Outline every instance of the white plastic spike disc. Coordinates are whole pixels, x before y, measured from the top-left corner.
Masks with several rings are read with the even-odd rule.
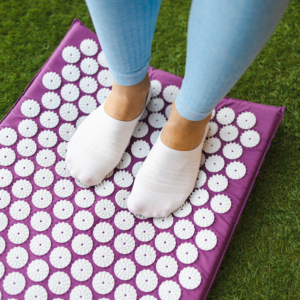
[[[136,267],[133,261],[127,258],[121,258],[115,263],[114,268],[114,272],[117,277],[118,278],[122,280],[129,280],[135,275],[136,271]]]
[[[166,87],[163,92],[163,96],[164,98],[167,102],[172,103],[174,102],[179,92],[180,91],[178,87],[174,85],[170,85]]]
[[[160,252],[164,253],[168,253],[173,251],[176,245],[176,241],[174,237],[171,233],[166,232],[162,232],[158,234],[155,239],[155,246]]]
[[[142,138],[142,137],[146,136],[149,130],[149,128],[147,124],[141,121],[139,122],[138,122],[134,130],[133,135],[134,137],[138,138]]]
[[[217,238],[215,234],[215,233],[210,230],[205,229],[198,232],[198,233],[196,237],[196,243],[198,247],[202,250],[208,251],[213,249],[216,246],[217,242]]]
[[[219,110],[216,117],[218,122],[222,125],[227,125],[231,124],[234,120],[235,118],[235,114],[234,110],[228,107],[224,107]]]
[[[147,109],[151,112],[157,112],[161,110],[164,106],[164,102],[163,99],[162,99],[158,97],[159,98],[152,98],[149,102],[147,106]]]
[[[22,160],[17,160],[19,161],[15,164],[14,169],[17,175],[18,175],[21,177],[26,177],[31,175],[34,171],[34,165],[32,161],[28,159],[20,159]]]
[[[203,147],[203,151],[209,154],[211,154],[215,153],[219,150],[221,146],[221,142],[218,138],[214,137],[210,137],[212,138],[208,138],[204,143]]]
[[[57,93],[53,92],[48,92],[44,94],[42,98],[42,104],[48,109],[54,109],[58,108],[61,102],[60,96]]]
[[[55,272],[54,274],[53,272],[48,281],[48,286],[51,292],[57,295],[61,295],[66,293],[69,289],[71,285],[71,280],[69,276],[66,273],[62,272]]]
[[[51,247],[51,240],[46,235],[42,234],[38,234],[31,239],[30,244],[30,249],[33,254],[39,256],[46,255],[44,254],[48,253]]]
[[[165,116],[160,113],[154,112],[149,115],[148,120],[150,125],[155,128],[163,128],[163,127],[167,121],[165,117]]]
[[[192,208],[189,202],[186,201],[185,203],[176,210],[173,213],[174,216],[181,218],[188,216],[191,213],[192,209]]]
[[[148,222],[142,222],[137,224],[134,230],[134,233],[137,239],[143,242],[148,242],[154,238],[155,232],[153,225]]]
[[[144,292],[151,292],[157,287],[158,281],[157,275],[152,271],[150,270],[141,270],[136,277],[136,284],[139,289]]]
[[[213,175],[208,181],[208,187],[214,192],[219,192],[223,191],[227,188],[228,184],[228,181],[226,177],[220,174],[216,174],[218,175]]]
[[[94,111],[97,107],[96,101],[93,97],[89,95],[84,95],[86,96],[81,97],[78,104],[81,111],[86,114],[89,114]],[[80,125],[76,126],[77,127]]]
[[[132,252],[134,250],[135,246],[135,242],[134,238],[130,235],[126,233],[122,233],[117,236],[114,241],[114,246],[117,252],[121,253],[122,254],[128,254]]]
[[[115,285],[115,281],[113,276],[109,273],[105,271],[104,271],[97,273],[94,277],[92,283],[92,285],[95,291],[99,294],[104,295],[110,293],[113,289]]]
[[[28,119],[21,121],[18,126],[18,130],[20,134],[24,137],[33,137],[37,132],[38,131],[38,127],[35,121]]]
[[[66,267],[70,264],[72,257],[71,253],[69,249],[65,247],[57,247],[51,251],[49,258],[52,265],[53,266],[58,269],[62,269]]]
[[[172,104],[171,104],[167,106],[165,110],[165,114],[168,120],[171,112]]]
[[[99,64],[103,67],[106,68],[108,68],[108,65],[103,51],[101,51],[98,55],[97,59]]]
[[[216,123],[212,121],[210,121],[209,124],[209,129],[207,135],[208,139],[209,137],[213,137],[217,132],[218,131],[218,127],[217,123]]]
[[[76,106],[74,104],[70,103],[64,103],[60,108],[59,112],[62,119],[69,122],[70,121],[74,121],[78,116],[78,110]],[[69,123],[64,123],[64,124],[60,126],[67,125]],[[68,125],[73,125],[72,126],[74,125],[70,124]]]
[[[221,194],[218,194],[213,197],[210,204],[211,204],[211,207],[215,212],[220,213],[225,213],[230,210],[231,206],[231,201],[229,197],[225,195]]]
[[[6,191],[2,189],[0,191],[0,209],[4,209],[5,208],[10,204],[11,198],[10,194]],[[1,245],[1,240],[0,239],[0,243]],[[0,247],[1,249],[1,246]]]
[[[156,130],[158,131],[155,131],[151,134],[150,139],[150,140],[153,146],[157,140],[159,136],[161,131],[160,130]]]
[[[241,157],[242,153],[243,153],[243,149],[239,144],[235,143],[228,143],[230,144],[226,144],[223,149],[223,155],[227,158],[232,160]]]
[[[195,188],[200,188],[206,183],[207,177],[206,173],[204,171],[200,170],[199,170],[195,184]]]
[[[74,82],[78,80],[80,76],[80,71],[77,66],[73,65],[67,65],[63,67],[62,71],[62,75],[64,79],[70,82]]]
[[[105,87],[111,87],[113,83],[113,79],[110,71],[105,69],[103,70],[98,73],[98,77],[97,77],[100,84]]]
[[[150,147],[148,143],[147,142],[142,140],[138,140],[133,143],[131,147],[131,151],[134,156],[138,158],[143,158],[147,156],[150,151]]]
[[[211,117],[211,121],[215,116],[216,112],[216,109],[214,108],[211,113],[212,113]]]
[[[154,248],[149,245],[145,244],[142,244],[136,249],[135,254],[135,259],[138,263],[139,264],[143,266],[149,266],[153,264],[156,258],[156,253],[154,249]]]
[[[93,75],[98,71],[99,67],[99,66],[96,60],[88,57],[88,58],[83,59],[81,62],[80,67],[83,72],[88,75]]]
[[[120,284],[116,289],[114,293],[114,299],[117,300],[136,300],[137,298],[137,293],[135,289],[132,285],[128,284]]]
[[[104,222],[100,222],[94,227],[93,232],[94,238],[99,242],[103,243],[107,243],[108,242],[113,238],[114,234],[114,230],[112,226],[108,223]]]
[[[182,269],[179,275],[179,281],[182,286],[186,289],[191,290],[195,289],[200,285],[201,281],[201,276],[199,271],[193,267],[185,267],[187,268]]]
[[[245,129],[246,130],[250,129],[255,126],[256,122],[256,118],[254,114],[250,112],[244,112],[240,114],[237,119],[237,124],[241,129]]]
[[[69,63],[77,63],[80,59],[80,52],[76,47],[72,46],[68,46],[66,47],[65,47],[62,53],[62,56],[65,61]]]
[[[20,180],[14,182],[12,189],[12,192],[15,197],[22,199],[26,198],[31,194],[32,190],[32,185],[29,180],[24,180],[20,179]]]
[[[55,153],[52,150],[48,149],[45,149],[41,150],[37,153],[36,158],[37,163],[42,167],[49,167],[53,165],[56,159]]]
[[[84,93],[91,94],[95,92],[96,92],[97,88],[98,88],[98,84],[96,80],[93,77],[87,76],[81,79],[79,83],[80,88]]]
[[[3,288],[6,293],[10,295],[17,295],[21,293],[24,289],[26,284],[26,280],[24,276],[21,273],[17,272],[12,272],[8,274],[7,274],[3,281]]]
[[[214,218],[214,213],[210,210],[206,208],[202,208],[197,210],[194,215],[194,220],[197,225],[201,227],[208,227],[212,225],[214,221],[215,217]]]
[[[99,196],[105,197],[111,195],[113,193],[114,189],[114,185],[111,181],[107,180],[104,180],[99,184],[94,187],[95,193]]]
[[[260,137],[259,133],[254,130],[247,130],[241,135],[240,140],[243,146],[247,148],[252,148],[256,146],[257,146],[260,141]]]
[[[99,89],[99,91],[97,93],[97,98],[98,102],[102,105],[106,100],[111,91],[110,89],[106,88],[101,88],[103,89]]]
[[[174,232],[177,237],[185,240],[190,238],[194,235],[195,229],[193,223],[188,220],[186,220],[184,219],[177,222],[174,227]]]
[[[156,269],[159,275],[165,278],[169,278],[174,276],[177,272],[178,270],[178,266],[177,262],[173,257],[169,256],[163,256],[159,258],[156,264]]]
[[[104,219],[108,219],[113,216],[115,211],[115,207],[113,203],[110,200],[106,199],[101,199],[100,202],[99,200],[95,206],[95,212],[99,218]]]
[[[227,125],[222,128],[221,129],[219,133],[221,139],[226,142],[231,142],[235,140],[238,136],[238,132],[239,134],[237,127],[233,125]]]
[[[0,165],[6,167],[12,165],[15,161],[16,157],[16,153],[12,149],[8,148],[2,148],[0,151]]]
[[[116,227],[122,230],[127,230],[131,229],[134,225],[134,218],[132,214],[128,211],[120,211],[115,215],[114,222],[116,226]]]
[[[53,212],[56,218],[63,220],[69,219],[73,214],[74,210],[74,206],[73,205],[70,201],[66,200],[60,200],[56,202],[53,208]]]
[[[44,75],[42,80],[44,87],[50,90],[55,90],[59,88],[61,84],[61,78],[57,73],[53,72],[49,72]]]
[[[225,163],[224,158],[218,155],[213,155],[209,157],[208,157],[205,162],[205,166],[208,171],[215,173],[221,171],[224,167]]]
[[[50,130],[43,130],[38,136],[38,141],[40,145],[46,148],[50,148],[56,145],[58,139],[56,133]]]
[[[17,134],[15,130],[11,128],[7,127],[0,130],[0,144],[1,144],[5,146],[10,146],[14,144],[16,142],[17,138]]]
[[[153,222],[156,227],[160,229],[165,229],[170,228],[173,224],[173,217],[171,213],[168,217],[154,218],[153,217]]]
[[[161,85],[160,81],[153,79],[155,80],[151,80],[151,89],[152,97],[157,97],[160,93],[162,89],[162,83]]]
[[[73,102],[77,100],[79,96],[80,93],[78,87],[74,84],[69,83],[64,85],[61,90],[61,95],[63,99],[69,102]]]
[[[93,247],[93,241],[90,236],[89,236],[85,234],[79,234],[73,239],[72,244],[72,248],[75,253],[79,255],[85,255],[91,252],[91,251]]]
[[[231,162],[231,163],[227,165],[226,169],[226,173],[229,178],[234,179],[240,179],[244,177],[246,173],[246,168],[244,164],[240,162],[236,161],[235,162]]]
[[[17,146],[17,150],[19,154],[25,157],[28,157],[34,155],[37,149],[37,146],[34,140],[27,138],[20,141]]]
[[[193,244],[189,243],[183,243],[177,248],[176,253],[178,260],[185,264],[191,264],[195,262],[197,260],[198,256],[198,251],[196,247]]]
[[[90,39],[86,39],[82,41],[80,45],[80,50],[83,51],[81,52],[87,56],[94,56],[98,51],[98,46],[96,42],[94,40]]]
[[[196,206],[200,206],[206,204],[209,199],[209,194],[207,190],[203,189],[197,189],[191,194],[189,199],[192,205]]]
[[[114,259],[114,253],[112,249],[110,247],[106,246],[100,246],[94,250],[93,255],[93,260],[96,265],[103,268],[103,267],[107,267],[111,265],[113,263]]]
[[[159,287],[158,293],[161,300],[179,300],[181,296],[181,290],[178,284],[175,282],[171,280],[166,280],[168,281],[164,281]]]

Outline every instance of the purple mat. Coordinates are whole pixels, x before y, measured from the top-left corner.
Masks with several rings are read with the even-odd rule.
[[[144,220],[129,213],[126,207],[126,198],[131,189],[134,178],[168,116],[170,105],[175,99],[182,82],[182,78],[150,67],[149,73],[152,84],[153,97],[134,134],[118,167],[104,182],[96,187],[86,188],[70,177],[64,163],[66,144],[85,116],[106,100],[111,84],[111,78],[96,35],[76,19],[66,36],[20,97],[13,108],[2,121],[0,127],[0,233],[0,299],[86,299],[146,300],[205,299],[212,284],[251,190],[264,158],[284,114],[284,107],[278,108],[229,98],[225,98],[217,105],[205,146],[202,164],[194,191],[183,207],[176,211],[169,218],[156,220]]]

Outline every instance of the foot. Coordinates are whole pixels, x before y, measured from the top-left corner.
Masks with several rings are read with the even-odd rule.
[[[211,114],[205,119],[197,122],[188,120],[180,116],[176,109],[175,104],[172,107],[170,117],[157,141],[153,147],[136,177],[132,191],[127,201],[128,209],[135,214],[140,214],[147,218],[152,217],[166,217],[184,203],[194,188],[200,165],[201,155],[204,141],[208,131]]]
[[[89,115],[79,127],[69,142],[66,160],[67,166],[72,176],[86,185],[95,185],[101,182],[109,172],[113,170],[119,162],[129,142],[135,127],[151,96],[150,85],[150,81],[148,73],[142,82],[134,86],[127,87],[118,85],[114,81],[112,90],[104,104],[99,107]]]

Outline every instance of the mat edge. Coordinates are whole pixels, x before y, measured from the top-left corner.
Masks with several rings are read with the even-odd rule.
[[[213,276],[208,287],[207,291],[204,296],[203,300],[205,300],[207,297],[220,267],[228,247],[231,240],[235,231],[237,225],[239,221],[243,211],[245,207],[254,185],[266,155],[271,145],[271,143],[283,118],[284,116],[285,110],[285,106],[278,107],[274,106],[271,106],[279,110],[280,116],[270,138],[263,154],[260,160],[260,162],[253,178],[247,194],[243,202],[242,206],[235,222],[232,229],[227,242],[224,248],[224,250],[220,258],[220,259]],[[227,99],[233,99],[243,101],[243,100],[233,98],[229,98],[225,97]],[[269,105],[261,104],[260,105],[266,106],[270,107]]]

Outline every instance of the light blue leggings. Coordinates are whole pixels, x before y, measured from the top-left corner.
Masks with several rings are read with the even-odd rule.
[[[175,102],[176,107],[181,116],[190,120],[197,121],[206,118],[212,110],[218,103],[230,90],[256,57],[275,29],[288,3],[288,0],[193,0],[189,18],[187,48],[186,68],[183,83],[179,94]],[[148,69],[151,56],[151,46],[160,6],[162,0],[86,0],[96,31],[103,49],[114,80],[118,84],[125,86],[132,86],[142,81]]]

